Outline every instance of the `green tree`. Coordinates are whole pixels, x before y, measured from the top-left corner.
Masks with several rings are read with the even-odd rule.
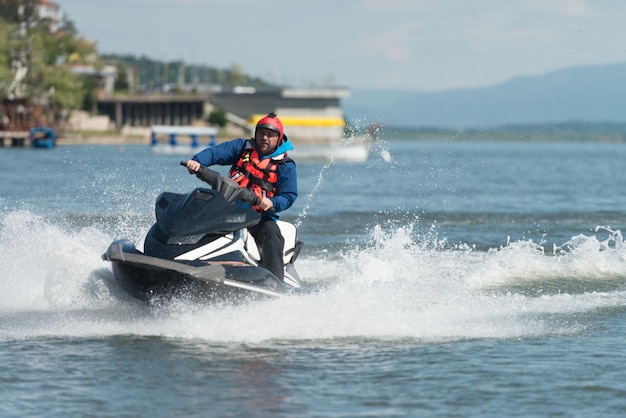
[[[11,70],[11,52],[10,35],[16,29],[16,25],[7,23],[3,18],[0,18],[0,97],[5,89],[7,89],[13,78],[13,74]]]
[[[0,18],[0,97],[5,96],[15,76],[14,62],[19,61],[28,66],[28,71],[24,80],[23,95],[42,103],[48,103],[52,108],[73,109],[85,108],[91,110],[96,98],[96,86],[94,81],[75,74],[65,65],[71,58],[82,64],[90,64],[97,68],[101,66],[102,62],[93,44],[66,32],[51,34],[46,23],[41,21],[29,26],[24,33],[17,23],[9,23],[5,18]],[[14,2],[0,2],[0,10],[13,21],[17,21],[28,14],[18,15]]]
[[[222,127],[222,128],[226,126],[227,122],[228,122],[226,112],[223,108],[217,107],[209,114],[208,119],[209,124],[216,126]]]
[[[0,16],[4,17],[5,22],[10,23],[14,23],[16,24],[25,21],[31,22],[36,20],[36,8],[39,2],[35,0],[5,0],[0,2]]]
[[[238,64],[233,63],[228,74],[228,82],[231,86],[242,85],[247,85],[249,80]]]
[[[63,32],[73,37],[78,37],[78,31],[76,27],[75,23],[66,16],[65,17],[64,15],[62,24],[63,30]]]
[[[114,84],[114,91],[122,91],[126,93],[128,92],[130,86],[129,83],[129,70],[126,65],[120,62],[116,62],[115,64],[117,72],[117,77]]]
[[[48,97],[49,102],[56,107],[64,109],[74,109],[87,108],[82,105],[96,95],[90,84],[74,74],[67,69],[50,67],[46,67],[41,70],[42,82],[41,88]]]

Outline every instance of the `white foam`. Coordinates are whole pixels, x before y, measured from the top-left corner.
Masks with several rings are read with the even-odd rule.
[[[603,230],[592,236],[578,236],[559,247],[556,255],[546,255],[541,243],[529,241],[512,242],[502,248],[480,253],[464,246],[450,246],[433,233],[420,236],[412,227],[389,229],[378,226],[371,230],[366,244],[346,246],[339,254],[324,253],[298,259],[298,269],[304,280],[319,286],[318,291],[305,295],[233,306],[194,305],[183,301],[160,307],[148,307],[127,296],[115,283],[109,265],[100,258],[113,238],[109,233],[94,227],[72,229],[49,221],[25,211],[16,211],[3,216],[0,226],[0,321],[0,339],[25,338],[42,336],[101,336],[122,334],[155,335],[216,341],[252,342],[290,339],[299,340],[341,338],[411,339],[438,341],[474,338],[510,338],[579,332],[586,327],[582,314],[604,308],[618,308],[626,304],[626,265],[621,233]],[[543,286],[551,291],[536,291]]]

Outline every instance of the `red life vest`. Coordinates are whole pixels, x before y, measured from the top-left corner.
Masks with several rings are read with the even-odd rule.
[[[276,186],[278,179],[277,169],[279,164],[283,163],[284,153],[278,157],[266,158],[262,159],[258,151],[248,142],[244,148],[237,162],[230,168],[230,177],[242,187],[247,187],[253,190],[259,198],[268,197],[273,197],[276,192]],[[256,205],[253,209],[261,211]]]

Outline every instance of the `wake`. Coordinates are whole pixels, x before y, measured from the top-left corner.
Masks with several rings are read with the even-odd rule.
[[[127,220],[117,219],[118,225],[76,223],[42,218],[27,211],[14,211],[0,219],[0,340],[49,337],[104,337],[114,335],[135,335],[223,342],[250,342],[349,338],[437,342],[478,338],[522,338],[553,334],[568,335],[583,332],[600,309],[610,315],[621,314],[626,306],[626,257],[623,237],[619,230],[599,228],[590,236],[578,235],[546,252],[545,242],[517,241],[486,251],[478,251],[468,244],[450,244],[432,228],[421,234],[417,222],[406,227],[374,226],[364,242],[348,243],[338,252],[301,256],[297,264],[302,279],[317,290],[309,294],[234,305],[225,304],[208,306],[181,300],[157,306],[148,306],[129,297],[115,282],[109,265],[100,256],[117,234],[143,230],[148,219],[136,218],[128,225]]]

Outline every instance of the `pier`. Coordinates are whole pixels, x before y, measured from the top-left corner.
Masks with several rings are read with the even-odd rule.
[[[153,125],[151,128],[151,145],[154,153],[170,154],[174,153],[179,154],[192,154],[197,151],[203,146],[216,146],[218,129],[211,127],[179,126]]]
[[[23,147],[28,143],[29,139],[29,131],[0,131],[0,147],[10,146],[17,147]]]

